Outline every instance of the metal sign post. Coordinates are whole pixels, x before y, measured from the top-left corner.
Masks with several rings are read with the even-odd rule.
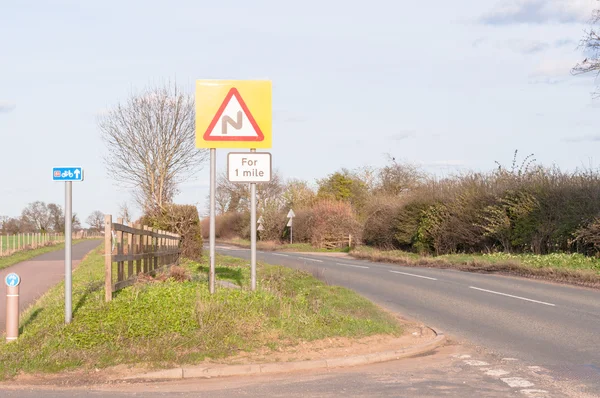
[[[209,234],[209,255],[210,259],[209,280],[209,291],[212,295],[215,291],[215,244],[216,246],[215,237],[215,230],[216,194],[216,149],[211,147],[210,152],[210,216],[209,225],[210,229]]]
[[[250,223],[251,245],[251,289],[253,292],[256,288],[256,242],[257,238],[256,213],[256,183],[252,182],[251,185],[250,195],[251,197],[251,218]],[[256,149],[249,149],[252,153],[256,152]]]
[[[83,181],[83,169],[79,167],[73,168],[53,168],[53,181],[65,181],[65,270],[65,323],[68,324],[72,321],[72,181]]]
[[[295,214],[291,208],[287,215],[287,218],[289,218],[289,220],[286,226],[290,227],[290,244],[294,243],[293,242],[293,219],[295,216]]]

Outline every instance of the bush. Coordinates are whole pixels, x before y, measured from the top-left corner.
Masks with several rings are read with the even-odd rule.
[[[353,241],[359,241],[361,238],[361,228],[351,205],[346,202],[327,200],[323,200],[316,203],[312,208],[311,229],[311,244],[318,248],[325,247],[326,244],[332,242],[345,242],[351,233],[353,237]]]
[[[366,206],[365,213],[365,219],[362,236],[364,244],[384,249],[389,249],[398,248],[397,241],[395,238],[397,216],[403,209],[403,202],[397,198],[392,196],[377,196]],[[411,239],[408,239],[408,247],[411,243]],[[407,245],[401,246],[406,249]]]
[[[181,248],[182,252],[182,256],[194,260],[200,260],[202,256],[203,239],[202,238],[202,231],[197,208],[193,205],[186,205],[170,204],[163,208],[163,209],[152,214],[147,214],[143,216],[141,222],[155,229],[159,229],[175,233],[180,235],[182,239]]]

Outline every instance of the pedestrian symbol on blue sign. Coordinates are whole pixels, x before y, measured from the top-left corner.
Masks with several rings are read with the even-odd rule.
[[[18,286],[20,283],[20,277],[15,273],[11,273],[6,276],[5,281],[7,286],[12,287]]]
[[[83,169],[80,167],[68,167],[66,168],[53,168],[53,181],[83,181]]]

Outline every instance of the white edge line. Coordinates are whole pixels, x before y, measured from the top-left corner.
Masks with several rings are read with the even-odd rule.
[[[437,281],[437,279],[436,278],[428,277],[425,276],[408,273],[403,272],[395,271],[390,270],[389,272],[405,275],[410,276],[426,279],[431,280]]]
[[[557,306],[554,304],[550,303],[531,299],[513,295],[508,294],[479,288],[473,286],[469,286],[469,288],[481,291],[490,293],[509,297],[523,300],[540,304],[551,306]]]
[[[278,256],[289,257],[289,255],[285,254],[276,253],[272,253],[273,255]]]
[[[303,257],[299,257],[297,258],[310,261],[319,262],[324,262],[321,260],[315,259]]]
[[[349,264],[341,263],[336,263],[337,265],[341,265],[346,266],[358,268],[367,269],[370,267],[366,266],[362,266]]]

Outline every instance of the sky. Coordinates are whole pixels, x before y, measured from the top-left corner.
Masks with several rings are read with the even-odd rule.
[[[0,0],[0,215],[17,216],[28,203],[38,200],[64,205],[64,184],[51,181],[52,166],[83,166],[86,181],[73,184],[73,209],[83,221],[94,209],[117,216],[120,203],[128,202],[138,216],[129,191],[119,187],[107,172],[102,159],[105,152],[97,118],[145,87],[171,80],[193,96],[197,79],[270,79],[273,85],[273,167],[285,177],[314,181],[343,168],[386,165],[386,153],[441,176],[465,170],[490,171],[497,162],[509,166],[516,149],[521,159],[532,152],[539,163],[567,169],[600,164],[599,101],[591,96],[597,85],[594,76],[573,76],[569,70],[584,57],[578,45],[589,25],[592,10],[600,5],[594,0],[469,0],[414,2],[387,0],[305,0],[299,3],[274,0],[112,1],[26,1]],[[195,204],[204,212],[209,188],[209,163],[184,185],[174,201]],[[225,170],[227,149],[217,150],[219,172]]]

